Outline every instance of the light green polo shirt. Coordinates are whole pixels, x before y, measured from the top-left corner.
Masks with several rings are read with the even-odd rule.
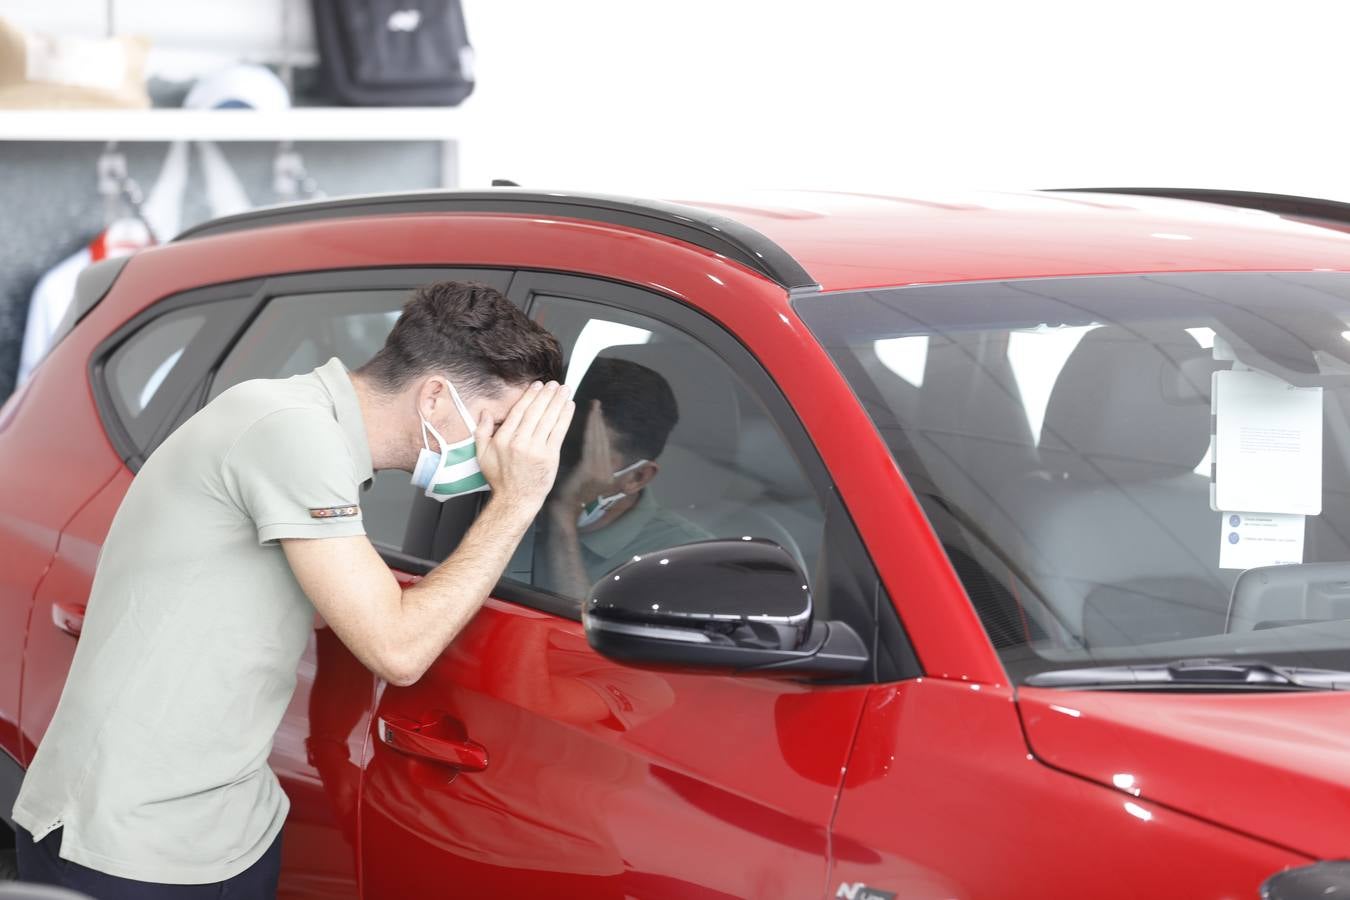
[[[633,507],[609,525],[580,535],[583,560],[589,577],[593,582],[634,556],[704,540],[711,539],[714,535],[680,515],[662,506],[648,491],[644,489]]]
[[[362,535],[359,490],[372,476],[372,458],[356,395],[343,364],[335,358],[311,373],[282,380],[254,380],[230,388],[185,423],[154,452],[132,482],[102,548],[81,637],[57,710],[28,770],[12,816],[37,839],[62,826],[61,857],[108,874],[152,882],[195,884],[223,881],[241,872],[261,857],[281,829],[290,805],[267,762],[273,739],[294,690],[297,668],[313,627],[314,610],[290,569],[277,539]]]

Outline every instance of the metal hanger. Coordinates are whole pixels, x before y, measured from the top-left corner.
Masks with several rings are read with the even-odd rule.
[[[129,176],[125,155],[118,150],[116,141],[109,141],[97,159],[97,186],[104,203],[104,228],[108,227],[127,212],[143,224],[154,243],[158,242],[155,232],[143,211],[142,205],[144,197],[139,184]]]
[[[280,141],[273,159],[273,191],[282,202],[288,202],[321,198],[325,195],[309,172],[302,155],[295,147],[293,140]],[[281,23],[282,55],[280,67],[280,77],[293,102],[295,97],[293,67],[291,56],[291,0],[281,0]]]

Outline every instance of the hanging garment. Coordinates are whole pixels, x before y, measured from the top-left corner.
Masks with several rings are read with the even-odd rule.
[[[74,297],[75,284],[81,271],[89,265],[107,258],[129,254],[162,240],[169,240],[179,232],[190,158],[188,146],[183,142],[175,142],[168,148],[157,179],[141,208],[145,221],[131,217],[119,218],[93,237],[88,244],[61,261],[40,278],[31,296],[15,387],[23,384],[51,347],[58,327]]]
[[[58,263],[40,279],[31,297],[16,384],[22,385],[52,346],[56,331],[72,301],[77,277],[87,265],[115,256],[126,255],[158,242],[171,240],[181,229],[181,216],[191,158],[187,141],[177,141],[169,145],[157,179],[141,208],[144,221],[133,218],[118,219],[93,238],[90,244]],[[254,109],[262,111],[281,111],[290,107],[290,95],[281,80],[266,67],[240,64],[230,66],[199,79],[187,96],[184,107],[196,109]],[[221,149],[213,142],[197,142],[205,183],[207,204],[213,217],[236,214],[254,206]]]
[[[139,218],[120,218],[96,235],[90,243],[61,261],[40,278],[31,297],[22,346],[16,386],[24,383],[50,348],[57,329],[72,302],[78,276],[88,265],[109,258],[127,255],[154,244],[148,227]]]

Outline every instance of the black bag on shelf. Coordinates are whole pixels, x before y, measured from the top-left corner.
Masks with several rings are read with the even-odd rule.
[[[457,106],[474,88],[472,53],[459,0],[313,0],[315,28],[322,69],[328,90],[338,102],[349,105],[384,106]]]

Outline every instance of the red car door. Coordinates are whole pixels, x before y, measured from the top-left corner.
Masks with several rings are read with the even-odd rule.
[[[867,688],[862,684],[821,685],[785,676],[741,675],[625,665],[601,656],[589,646],[579,618],[577,585],[558,581],[552,561],[559,549],[541,521],[525,539],[492,599],[420,681],[411,686],[382,688],[361,798],[364,896],[559,897],[820,897],[827,877],[829,823]],[[622,286],[563,276],[520,274],[511,294],[560,339],[567,357],[567,381],[585,391],[607,371],[628,372],[673,394],[679,415],[651,465],[637,510],[666,524],[665,537],[766,537],[786,548],[809,574],[821,604],[871,638],[875,575],[842,550],[847,517],[825,514],[827,481],[767,377],[731,337],[674,301]],[[646,529],[611,533],[602,528],[583,537],[587,572],[594,577],[635,549]],[[624,403],[653,407],[641,392],[605,400],[607,423],[625,420]]]
[[[811,688],[780,680],[650,671],[614,664],[590,650],[577,622],[496,598],[416,686],[385,689],[377,710],[379,736],[370,759],[362,801],[365,897],[420,896],[642,898],[819,897],[824,885],[829,816],[862,698],[862,687]]]

